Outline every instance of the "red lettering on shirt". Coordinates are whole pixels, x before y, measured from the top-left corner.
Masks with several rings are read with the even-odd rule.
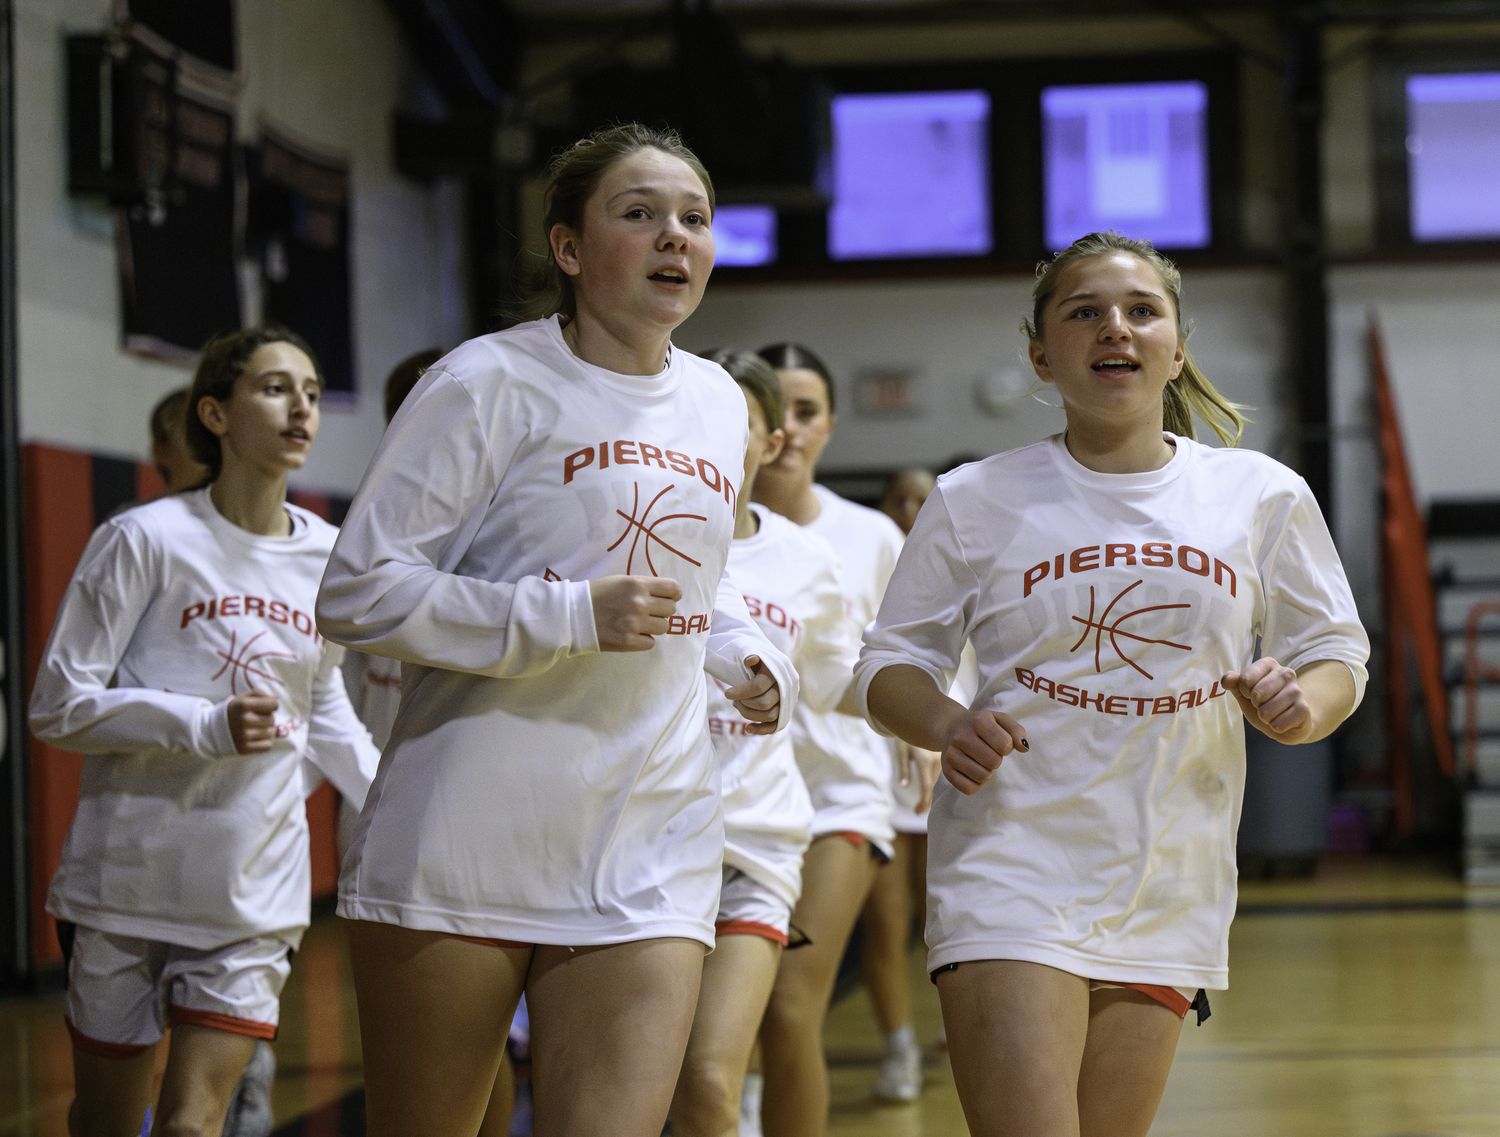
[[[1018,683],[1029,690],[1061,704],[1108,715],[1129,716],[1129,704],[1134,704],[1134,718],[1174,714],[1205,706],[1210,700],[1225,696],[1225,692],[1215,680],[1206,696],[1201,687],[1175,694],[1171,693],[1124,696],[1102,692],[1092,693],[1067,684],[1058,683],[1030,669],[1016,667],[1015,672]]]
[[[319,643],[323,640],[311,616],[282,601],[250,595],[231,595],[194,603],[183,609],[179,629],[186,629],[190,623],[196,620],[206,621],[257,618],[281,624],[291,624],[297,631]]]
[[[1169,542],[1147,542],[1138,547],[1132,542],[1108,542],[1077,548],[1038,563],[1022,571],[1022,597],[1029,597],[1038,586],[1049,579],[1061,581],[1067,573],[1075,574],[1119,565],[1164,568],[1174,567],[1200,577],[1212,577],[1215,585],[1228,588],[1231,596],[1237,596],[1237,576],[1231,565],[1191,545],[1175,546]]]

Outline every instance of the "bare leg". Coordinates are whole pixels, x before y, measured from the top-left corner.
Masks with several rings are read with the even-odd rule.
[[[151,1047],[131,1058],[105,1058],[82,1051],[75,1046],[73,1052],[76,1096],[67,1118],[69,1137],[138,1137],[152,1099],[156,1047]]]
[[[911,998],[906,960],[911,914],[908,871],[911,835],[897,833],[892,861],[878,870],[863,911],[862,972],[882,1035],[888,1036],[911,1022]]]
[[[1110,989],[1089,993],[1087,980],[1040,964],[1010,960],[969,961],[937,978],[957,1088],[971,1134],[983,1137],[1145,1137],[1167,1079],[1181,1026],[1176,1014],[1138,992]]]
[[[732,1137],[737,1131],[742,1083],[775,977],[781,952],[780,944],[759,936],[738,934],[719,936],[715,951],[706,957],[694,1021],[670,1113],[673,1137]]]
[[[1079,1128],[1083,1137],[1145,1137],[1150,1128],[1166,1084],[1182,1029],[1182,1021],[1173,1011],[1138,991],[1104,988],[1091,994],[1088,1035],[1082,1061],[1078,1087]]]
[[[231,1098],[256,1045],[256,1038],[189,1023],[178,1023],[172,1027],[167,1062],[152,1131],[153,1137],[217,1137],[222,1131]]]
[[[658,1137],[666,1119],[692,1025],[705,953],[703,944],[690,939],[664,938],[573,950],[563,947],[538,946],[525,989],[532,1022],[533,1087],[536,1137]],[[442,1131],[431,1125],[427,1133]]]
[[[966,961],[955,970],[939,974],[938,983],[955,1081],[970,1132],[976,1137],[1079,1137],[1077,1092],[1079,1071],[1088,1029],[1089,993],[1087,980],[1040,964],[1010,960]]]
[[[822,1032],[838,966],[855,921],[869,891],[877,867],[868,850],[833,835],[816,838],[803,859],[803,892],[791,919],[813,942],[783,954],[761,1033],[765,1085],[762,1118],[766,1137],[820,1137],[826,1130],[829,1096]]]
[[[477,1137],[509,1137],[511,1116],[514,1111],[516,1098],[516,1074],[510,1057],[508,1053],[502,1057],[498,1073],[491,1091],[491,1096]]]
[[[491,1098],[511,1020],[533,955],[533,948],[503,948],[467,942],[441,934],[364,921],[348,921],[349,941],[357,995],[364,1060],[369,1137],[424,1137],[431,1134],[477,1133]]]

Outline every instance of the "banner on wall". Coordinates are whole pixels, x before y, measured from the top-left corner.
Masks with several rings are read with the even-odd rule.
[[[240,327],[241,311],[236,263],[241,230],[234,120],[234,85],[212,69],[181,59],[156,61],[160,80],[131,126],[141,136],[136,148],[140,160],[161,168],[161,177],[153,178],[143,200],[120,209],[117,223],[124,346],[129,351],[190,364],[206,340],[216,333]]]
[[[250,243],[259,252],[263,281],[263,319],[285,325],[305,337],[317,355],[330,392],[352,395],[355,389],[349,243],[349,167],[347,158],[320,148],[284,128],[263,122],[258,152],[247,163],[250,174]]]

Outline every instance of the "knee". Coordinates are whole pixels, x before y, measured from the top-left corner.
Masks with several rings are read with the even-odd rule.
[[[820,1036],[824,1014],[823,1004],[814,998],[798,998],[785,997],[771,999],[763,1018],[761,1028],[761,1036],[770,1047],[790,1040],[809,1036]]]
[[[693,1134],[719,1134],[735,1128],[738,1116],[740,1079],[717,1063],[705,1062],[684,1065],[673,1113],[674,1130],[680,1124],[682,1131]]]

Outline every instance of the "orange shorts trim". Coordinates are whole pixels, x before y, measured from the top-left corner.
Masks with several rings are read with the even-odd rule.
[[[1132,990],[1144,994],[1171,1010],[1180,1018],[1185,1018],[1187,1011],[1192,1007],[1192,1002],[1180,992],[1169,986],[1133,983],[1118,983],[1110,981],[1094,981],[1104,983],[1108,987]]]
[[[451,933],[444,933],[447,937],[484,946],[513,949],[526,949],[534,947],[534,944],[502,939],[473,937]]]
[[[65,1015],[65,1023],[75,1048],[90,1055],[107,1059],[131,1059],[152,1048],[156,1044],[121,1044],[105,1042],[93,1039],[81,1033]]]
[[[868,843],[868,839],[862,834],[852,831],[836,831],[828,835],[840,838],[850,843],[856,848],[864,848]]]
[[[715,936],[734,935],[746,935],[757,936],[774,942],[784,947],[789,943],[789,935],[772,926],[755,921],[745,920],[729,920],[715,923]]]
[[[275,1040],[277,1033],[277,1025],[236,1018],[231,1016],[172,1005],[168,1016],[172,1023],[190,1024],[269,1041]]]

